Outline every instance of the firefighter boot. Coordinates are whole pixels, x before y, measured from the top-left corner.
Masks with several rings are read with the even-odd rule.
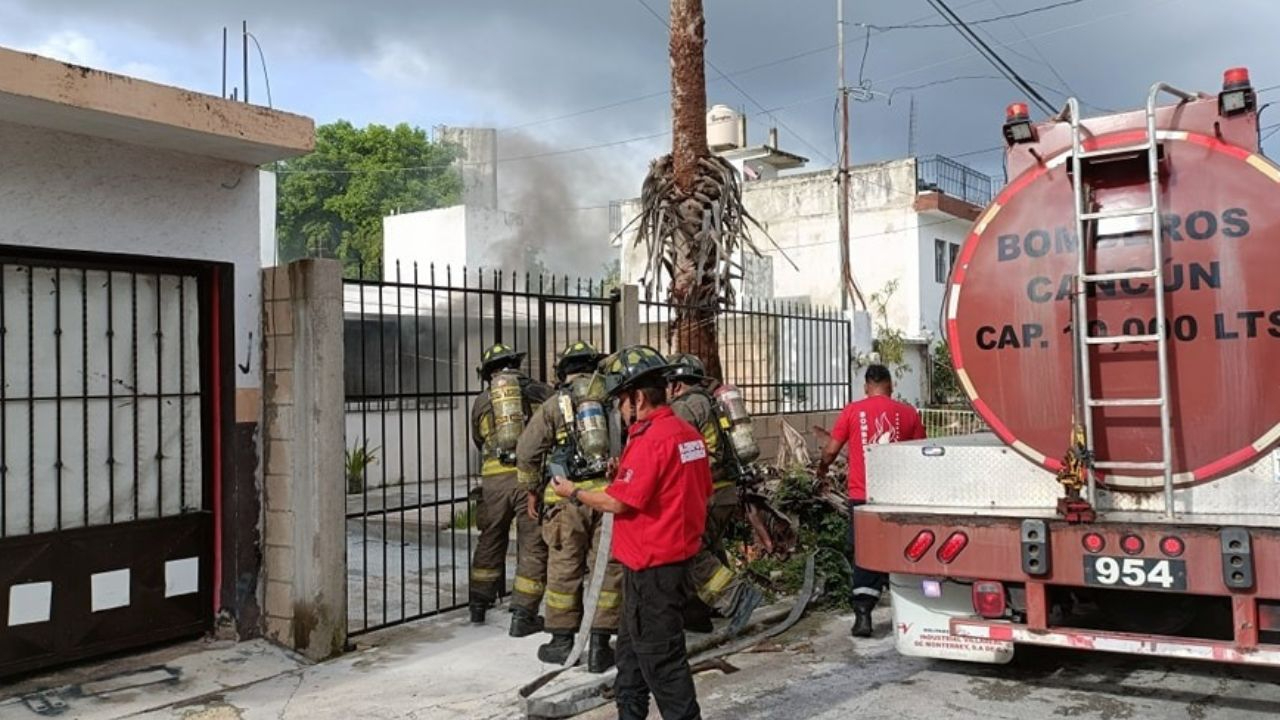
[[[610,633],[606,631],[591,631],[590,642],[588,657],[588,672],[595,674],[603,673],[615,664],[615,656],[614,651],[610,644]]]
[[[763,593],[752,584],[744,583],[741,588],[730,612],[728,629],[731,636],[739,634],[749,622],[753,613],[763,601]]]
[[[470,622],[475,625],[483,625],[485,622],[488,604],[480,601],[472,601],[469,606],[470,618]]]
[[[572,651],[575,635],[571,632],[553,632],[551,641],[540,646],[537,653],[538,659],[542,662],[552,664],[563,665]]]
[[[871,610],[868,608],[855,608],[855,621],[851,630],[851,635],[854,637],[866,638],[871,637],[873,627],[872,623]]]
[[[523,608],[517,607],[512,610],[512,614],[509,635],[515,638],[522,638],[544,631],[544,619]]]

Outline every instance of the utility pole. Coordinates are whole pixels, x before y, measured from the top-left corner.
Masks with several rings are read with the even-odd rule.
[[[838,180],[839,235],[841,278],[841,308],[843,312],[848,312],[850,301],[849,292],[852,281],[849,252],[849,100],[849,94],[845,79],[844,0],[837,0],[838,88],[841,109],[841,147],[839,155]]]

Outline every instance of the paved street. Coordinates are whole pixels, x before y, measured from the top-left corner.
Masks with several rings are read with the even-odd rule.
[[[894,652],[883,618],[878,625],[879,638],[855,644],[847,635],[849,620],[821,615],[806,620],[766,652],[747,653],[728,658],[732,672],[712,671],[699,675],[699,693],[705,717],[750,719],[793,718],[874,720],[880,718],[1005,718],[1012,720],[1059,717],[1109,719],[1144,718],[1236,719],[1273,717],[1280,712],[1279,672],[1025,648],[1011,666],[988,666],[902,658]],[[583,716],[591,720],[613,717],[611,707]]]
[[[877,639],[855,643],[847,635],[849,618],[828,614],[810,616],[778,641],[725,659],[727,664],[697,674],[698,690],[706,718],[759,719],[989,718],[1019,720],[1060,717],[1123,720],[1131,718],[1262,719],[1280,714],[1280,672],[1028,649],[1010,666],[984,666],[901,658],[892,650],[887,611],[877,613]],[[459,612],[363,637],[360,650],[328,663],[309,666],[260,642],[239,646],[196,644],[27,681],[0,692],[0,720],[37,720],[43,715],[22,699],[44,689],[42,697],[66,704],[59,718],[93,720],[134,716],[156,720],[350,720],[354,718],[505,720],[523,717],[515,689],[547,669],[532,656],[539,638],[513,640],[505,636],[506,613],[499,609],[486,627],[471,627]],[[583,714],[585,720],[615,718],[611,705]]]

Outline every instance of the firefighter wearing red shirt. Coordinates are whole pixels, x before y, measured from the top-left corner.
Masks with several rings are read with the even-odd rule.
[[[853,545],[852,517],[854,508],[866,502],[866,476],[864,446],[925,438],[926,434],[918,413],[912,406],[892,399],[893,388],[891,372],[883,364],[870,365],[865,374],[865,392],[867,397],[846,406],[840,415],[829,442],[823,451],[817,473],[819,478],[824,478],[843,447],[848,443],[848,499],[850,519],[850,556],[854,558]],[[851,632],[856,637],[869,637],[872,632],[871,613],[878,601],[887,578],[884,574],[866,570],[858,566],[854,560],[853,601],[855,612],[855,622]]]
[[[690,561],[701,548],[712,481],[707,449],[700,433],[673,413],[666,403],[668,364],[657,351],[644,345],[625,348],[604,363],[608,392],[618,400],[622,418],[630,423],[628,440],[612,483],[603,491],[584,490],[559,477],[552,482],[556,493],[588,507],[616,514],[612,554],[623,565],[623,607],[617,647],[615,694],[619,720],[645,720],[652,695],[664,720],[690,720],[701,718],[683,634],[683,613],[691,591]]]

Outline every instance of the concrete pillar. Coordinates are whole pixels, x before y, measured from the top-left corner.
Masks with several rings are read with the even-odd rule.
[[[615,340],[617,348],[643,343],[644,339],[640,320],[639,287],[633,284],[624,284],[619,288],[620,296],[616,309],[618,316],[617,320],[618,336]]]
[[[265,556],[265,630],[267,637],[318,661],[332,656],[344,649],[347,629],[347,586],[345,555],[345,512],[343,400],[343,289],[340,263],[328,260],[304,260],[264,271],[265,465],[266,469]]]

